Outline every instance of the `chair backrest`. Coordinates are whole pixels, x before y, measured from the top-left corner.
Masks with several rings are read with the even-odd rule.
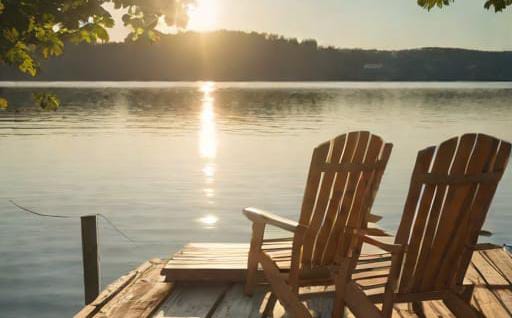
[[[381,138],[366,131],[357,131],[342,135],[322,144],[315,148],[313,153],[303,201],[299,223],[307,227],[302,245],[301,264],[303,268],[334,264],[335,257],[351,244],[346,241],[351,239],[348,228],[366,228],[367,218],[392,149],[392,144],[383,142]]]
[[[399,284],[399,292],[416,292],[448,289],[461,284],[472,256],[473,248],[477,244],[478,237],[499,181],[503,174],[510,156],[511,144],[483,134],[466,134],[459,138],[452,138],[435,147],[426,148],[418,153],[402,218],[396,237],[396,243],[408,244]]]

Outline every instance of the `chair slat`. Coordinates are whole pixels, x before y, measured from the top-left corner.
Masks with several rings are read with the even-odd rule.
[[[429,259],[436,230],[440,214],[445,198],[446,193],[448,188],[446,184],[439,184],[436,188],[435,196],[430,209],[429,219],[426,225],[423,241],[418,258],[415,272],[418,274],[414,275],[414,280],[412,283],[412,290],[418,290],[421,285],[423,276],[422,275],[425,271],[428,259]],[[457,138],[453,138],[440,145],[442,147],[444,143],[446,148],[444,158],[439,157],[439,165],[444,167],[438,169],[440,170],[449,169],[452,162],[453,156],[458,142]],[[413,254],[416,247],[411,246],[410,251]],[[441,164],[442,160],[446,160],[445,164]],[[449,145],[453,145],[453,149],[449,148]],[[443,153],[440,149],[439,153]],[[434,169],[436,169],[434,164]]]
[[[345,186],[347,173],[341,169],[339,165],[344,164],[343,160],[348,156],[352,156],[352,149],[348,153],[345,151],[336,162],[332,159],[330,164],[336,164],[337,172],[336,171],[335,181],[333,185],[332,194],[327,207],[323,224],[319,227],[312,260],[313,264],[321,264],[322,255],[333,225],[337,215],[337,208],[343,194],[343,190]],[[346,140],[344,137],[343,142],[343,147]]]
[[[422,273],[424,269],[418,258],[420,254],[420,243],[422,246],[421,251],[423,254],[421,259],[426,259],[432,240],[432,234],[433,224],[436,224],[439,210],[431,204],[435,193],[437,201],[444,195],[445,186],[437,186],[434,184],[427,184],[423,190],[422,196],[419,205],[409,245],[409,251],[406,256],[404,266],[402,273],[402,279],[405,281],[410,281],[415,271]],[[442,143],[437,152],[431,172],[442,174],[448,172],[457,146],[457,138],[453,138]],[[410,291],[412,287],[412,281],[410,286],[406,286],[404,291]],[[428,228],[430,231],[426,232],[426,226],[428,219]]]
[[[468,236],[467,244],[470,246],[474,246],[477,244],[478,234],[484,223],[491,202],[498,186],[498,182],[495,184],[486,184],[482,186],[479,193],[479,197],[476,198],[474,207],[470,213],[471,217],[470,223],[471,225]],[[511,149],[512,147],[510,143],[504,141],[500,141],[500,145],[492,168],[493,171],[499,171],[503,174],[511,155]],[[453,278],[452,283],[458,284],[462,283],[467,268],[471,260],[472,252],[471,250],[465,250],[462,254],[459,267],[461,270],[458,271]]]
[[[460,176],[454,176],[430,173],[422,175],[420,178],[421,182],[426,184],[443,185],[471,184],[472,183],[494,183],[499,181],[502,175],[502,171],[496,171],[494,172],[481,173],[477,174]]]
[[[337,176],[336,184],[335,185],[336,187],[332,195],[336,198],[332,202],[332,206],[328,209],[334,209],[337,214],[339,207],[340,203],[345,193],[347,184],[348,175],[348,171],[341,171]],[[354,157],[356,150],[359,138],[359,132],[352,132],[347,135],[345,148],[344,152],[341,158],[340,163],[351,163]],[[327,236],[328,238],[328,243],[331,239],[332,234],[333,235],[337,236],[339,231],[342,230],[341,222],[342,216],[337,215],[334,218],[334,223],[331,227],[330,231]]]
[[[418,176],[429,171],[428,170],[435,151],[435,147],[429,147],[422,150],[418,153],[414,169],[412,175],[410,183],[409,191],[404,208],[404,209],[395,240],[396,243],[404,245],[408,243],[411,228],[415,215],[416,208],[422,191],[422,183],[418,180]]]
[[[377,161],[379,155],[382,151],[383,142],[381,138],[377,136],[371,136],[365,160],[364,161],[363,166],[367,165],[375,164]],[[316,264],[321,264],[326,265],[327,263],[322,259],[326,251],[326,248],[328,244],[328,233],[330,233],[332,223],[325,227],[327,228],[321,230],[315,247]],[[333,209],[329,212],[332,214],[332,218],[335,218],[339,214],[350,214],[350,211],[343,211],[343,210],[338,213],[339,200],[337,200],[336,205],[333,205]],[[362,170],[363,171],[367,171],[368,174],[374,175],[376,170]],[[338,249],[337,250],[340,254],[342,251]],[[369,190],[370,195],[373,193]],[[369,185],[368,188],[372,188]],[[365,198],[361,198],[362,201]]]
[[[449,287],[450,283],[449,280],[450,274],[458,270],[456,265],[462,252],[466,248],[467,232],[469,228],[470,211],[475,199],[480,189],[477,182],[469,184],[465,184],[460,188],[465,188],[465,193],[459,192],[460,196],[454,200],[460,199],[461,203],[456,212],[459,216],[455,219],[454,228],[450,231],[451,239],[446,248],[445,256],[443,257],[436,281],[436,286],[441,287]],[[488,167],[490,162],[494,161],[499,141],[497,139],[484,135],[478,135],[474,151],[473,151],[465,175],[473,175],[481,173]]]
[[[356,185],[360,175],[360,173],[354,173],[350,172],[347,177],[347,183],[340,204],[339,210],[340,212],[336,221],[335,222],[335,226],[331,236],[330,236],[326,246],[326,251],[323,263],[328,264],[334,260],[334,256],[337,251],[337,242],[342,235],[346,227],[347,213],[352,205],[353,198],[355,193]],[[369,132],[360,132],[358,137],[353,159],[349,162],[356,163],[362,163],[368,145],[370,134]]]
[[[452,210],[459,203],[454,198],[458,196],[457,193],[461,188],[460,186],[449,186],[445,201],[441,210],[440,217],[443,221],[438,223],[432,245],[430,256],[427,261],[425,274],[423,276],[421,287],[423,289],[431,289],[435,284],[434,280],[443,256],[444,248],[450,239],[450,231],[453,227],[456,220],[456,215],[452,215]],[[472,151],[476,140],[476,134],[467,134],[461,137],[450,172],[451,175],[458,176],[464,175]],[[466,193],[464,188],[462,194]]]
[[[310,219],[313,208],[315,203],[318,191],[318,187],[320,182],[322,172],[321,171],[321,166],[326,160],[329,150],[330,144],[329,142],[325,142],[314,149],[310,165],[309,173],[307,178],[304,196],[300,216],[299,223],[305,225],[309,224]]]
[[[357,184],[352,206],[348,212],[349,216],[347,223],[347,231],[346,229],[344,239],[338,242],[338,246],[337,250],[340,256],[347,255],[347,250],[350,246],[353,250],[353,253],[359,255],[362,244],[361,237],[352,235],[348,230],[353,229],[366,229],[367,227],[366,222],[370,206],[373,200],[372,196],[373,194],[371,184],[374,180],[375,176],[375,171],[362,171]],[[383,142],[378,138],[374,138],[372,137],[369,143],[368,150],[364,160],[364,164],[372,164],[376,162],[381,151]]]
[[[332,190],[336,175],[336,171],[330,168],[328,171],[324,172],[314,210],[312,217],[305,235],[303,249],[302,262],[306,264],[312,260],[313,256],[313,251],[318,231],[325,217]],[[336,163],[340,160],[345,142],[345,137],[343,136],[340,138],[336,138],[330,142],[330,154],[327,162],[332,163]]]

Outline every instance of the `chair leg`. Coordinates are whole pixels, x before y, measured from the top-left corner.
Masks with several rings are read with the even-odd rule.
[[[259,223],[253,223],[253,231],[252,236],[248,258],[247,266],[246,281],[245,285],[244,292],[247,296],[252,296],[253,294],[256,283],[256,276],[258,268],[258,255],[261,248],[265,229],[265,224]]]
[[[246,280],[244,289],[244,293],[248,296],[252,296],[253,294],[256,283],[256,275],[258,264],[258,262],[255,256],[249,255],[248,260],[248,267],[246,275]]]
[[[270,257],[267,256],[264,252],[260,251],[258,257],[263,268],[266,279],[270,284],[273,292],[279,300],[281,304],[290,315],[295,318],[312,318],[312,317],[307,308],[300,300],[298,294],[294,293],[290,285],[281,277],[279,269],[275,264]]]
[[[273,292],[270,292],[270,294],[264,309],[261,315],[262,318],[265,318],[270,317],[273,312],[277,299],[277,298]]]
[[[402,267],[403,255],[403,248],[399,252],[392,253],[391,262],[391,267],[387,282],[385,287],[383,304],[382,307],[382,316],[385,318],[391,318],[393,313],[393,309],[395,301],[395,290],[397,289],[400,272]],[[420,308],[422,309],[420,302]]]
[[[468,303],[459,295],[454,292],[448,292],[443,300],[444,303],[457,318],[477,318],[481,317],[474,307]]]
[[[351,281],[346,284],[345,290],[345,303],[355,317],[360,318],[383,318],[382,312],[381,312],[359,286],[355,282]]]
[[[343,298],[343,296],[339,296],[337,292],[336,293],[335,300],[333,306],[332,318],[341,318],[345,316],[345,302]]]
[[[420,318],[424,318],[426,317],[424,311],[423,303],[421,302],[412,302],[412,308],[415,314]]]
[[[345,295],[347,283],[349,277],[350,259],[347,258],[342,260],[340,265],[340,269],[338,273],[335,278],[335,297],[334,301],[333,306],[332,318],[339,318],[344,317],[346,304],[345,299]]]
[[[475,286],[476,285],[464,285],[463,288],[461,295],[461,297],[466,303],[470,304],[473,294]]]
[[[335,286],[336,286],[335,295],[333,306],[332,318],[339,318],[344,317],[345,311],[345,290],[344,290],[346,286],[344,280],[345,278],[340,276],[346,276],[344,275],[339,275],[336,279]]]

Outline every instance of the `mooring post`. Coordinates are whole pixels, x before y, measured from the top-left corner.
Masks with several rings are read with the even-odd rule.
[[[100,288],[99,269],[98,244],[97,225],[97,216],[94,215],[81,216],[82,253],[83,255],[83,265],[84,287],[85,305],[89,304],[98,296]]]

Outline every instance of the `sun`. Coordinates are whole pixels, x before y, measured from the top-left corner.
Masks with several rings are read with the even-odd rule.
[[[189,22],[187,28],[191,30],[202,31],[208,31],[212,30],[215,26],[217,19],[217,5],[216,0],[196,0],[195,4],[190,6],[188,10]]]

